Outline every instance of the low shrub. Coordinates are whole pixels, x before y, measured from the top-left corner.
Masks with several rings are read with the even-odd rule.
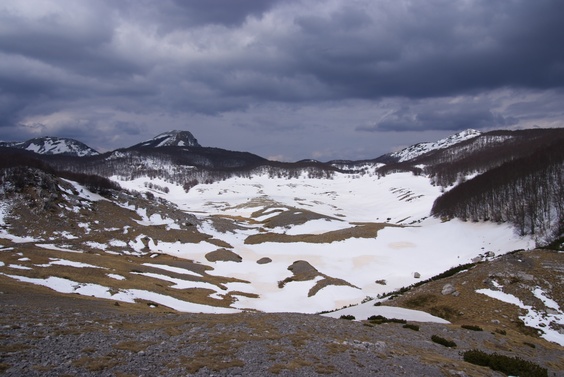
[[[495,333],[497,333],[501,335],[505,335],[507,334],[506,330],[500,329],[495,329]]]
[[[442,345],[446,347],[452,348],[456,347],[456,343],[454,341],[448,340],[439,336],[435,335],[434,334],[431,338],[432,341],[438,344]]]
[[[463,353],[463,360],[470,363],[477,365],[489,367],[490,369],[504,373],[508,375],[517,375],[521,377],[548,377],[548,372],[546,368],[543,368],[532,362],[516,357],[511,357],[495,353],[493,354],[489,354],[479,350],[470,350]]]
[[[484,330],[480,327],[475,325],[461,325],[461,328],[473,331],[482,331]]]
[[[405,320],[393,318],[390,319],[385,317],[381,315],[375,315],[368,317],[368,321],[373,324],[394,323],[399,323],[404,324],[408,322]]]
[[[436,296],[432,294],[420,294],[406,301],[405,304],[408,308],[418,308],[423,307],[427,305],[436,303],[438,300]]]
[[[355,316],[351,315],[342,315],[341,314],[340,319],[350,320],[354,320],[356,319]]]
[[[419,325],[409,324],[405,324],[403,327],[403,328],[410,329],[415,331],[419,331],[420,327]]]
[[[445,305],[440,305],[438,306],[434,306],[430,308],[429,308],[428,312],[433,315],[447,320],[452,321],[459,317],[460,315],[459,311],[452,307]]]

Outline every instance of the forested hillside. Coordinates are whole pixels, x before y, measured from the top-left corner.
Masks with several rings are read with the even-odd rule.
[[[555,138],[550,143],[546,140],[528,155],[508,161],[472,179],[458,185],[445,193],[436,200],[431,214],[448,218],[457,217],[465,220],[476,221],[512,222],[516,226],[520,234],[535,234],[537,238],[550,240],[561,236],[564,231],[564,138]]]

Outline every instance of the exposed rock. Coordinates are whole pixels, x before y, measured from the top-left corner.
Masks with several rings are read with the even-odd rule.
[[[309,280],[319,274],[318,270],[313,267],[309,262],[301,260],[295,261],[292,265],[288,267],[288,270],[292,271],[295,276],[304,277],[308,278],[303,280]]]
[[[255,263],[260,264],[267,264],[272,262],[272,259],[268,257],[264,257],[260,259]]]
[[[445,284],[442,289],[441,292],[442,295],[447,295],[452,294],[457,291],[456,290],[455,287],[451,284]]]
[[[236,262],[238,263],[242,261],[242,257],[232,251],[225,249],[219,249],[214,251],[213,251],[205,255],[206,259],[211,262],[224,261],[229,261]]]

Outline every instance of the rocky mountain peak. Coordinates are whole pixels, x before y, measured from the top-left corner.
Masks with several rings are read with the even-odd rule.
[[[152,139],[135,145],[135,147],[150,147],[154,148],[170,146],[185,147],[201,147],[196,138],[188,131],[172,130],[158,135]]]

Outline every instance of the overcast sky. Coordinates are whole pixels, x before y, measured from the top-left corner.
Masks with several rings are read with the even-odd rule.
[[[1,0],[0,5],[0,140],[18,141],[44,135],[76,138],[101,152],[129,146],[171,129],[189,130],[202,145],[252,152],[268,158],[292,161],[308,158],[323,160],[372,158],[420,141],[433,141],[468,128],[483,130],[564,126],[564,0],[332,0],[328,1],[302,0]]]

